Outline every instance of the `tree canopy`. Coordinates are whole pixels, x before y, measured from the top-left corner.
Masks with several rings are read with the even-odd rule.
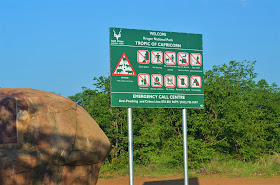
[[[202,163],[211,159],[216,155],[229,155],[237,159],[253,160],[263,154],[280,153],[280,90],[276,84],[269,85],[264,79],[256,81],[255,62],[246,61],[242,62],[231,61],[227,64],[216,66],[204,73],[205,109],[188,109],[188,143],[189,163],[190,167],[194,168],[199,167]],[[134,155],[135,162],[141,164],[170,165],[181,165],[183,161],[182,116],[181,109],[171,108],[159,108],[155,109],[141,108],[134,108],[133,113]],[[94,77],[94,90],[83,87],[82,92],[70,97],[74,101],[85,108],[89,113],[97,122],[104,131],[112,143],[113,149],[108,160],[112,163],[122,163],[127,157],[128,144],[127,133],[127,112],[126,108],[112,108],[110,105],[110,77],[99,76],[101,77]]]

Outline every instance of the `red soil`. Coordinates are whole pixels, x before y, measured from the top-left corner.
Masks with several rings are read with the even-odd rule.
[[[189,185],[280,185],[280,178],[233,178],[213,177],[203,177],[199,178],[190,178],[189,181]],[[155,178],[135,177],[134,178],[134,185],[184,185],[184,180],[182,179],[176,179],[176,177],[170,178],[170,180],[163,180]],[[100,178],[98,181],[97,185],[129,185],[129,179],[127,175],[126,177],[110,178],[106,179]]]

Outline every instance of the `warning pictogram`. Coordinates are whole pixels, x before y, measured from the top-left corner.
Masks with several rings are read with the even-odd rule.
[[[139,74],[138,77],[138,85],[142,87],[146,87],[150,86],[150,78],[149,74]]]
[[[160,51],[152,51],[151,54],[151,62],[154,64],[162,64],[163,62],[163,53]]]
[[[188,76],[184,75],[178,75],[177,78],[177,86],[180,88],[187,88],[188,86]]]
[[[199,76],[191,76],[190,83],[192,88],[201,88],[201,77]]]
[[[192,67],[193,66],[201,66],[202,64],[202,59],[201,54],[197,53],[192,53],[190,57]]]
[[[150,61],[149,51],[145,50],[138,50],[137,53],[137,59],[138,63],[143,64],[148,64]]]
[[[165,52],[165,64],[168,65],[175,65],[176,63],[176,53],[174,52]]]
[[[118,63],[112,75],[119,76],[136,76],[136,74],[131,64],[128,59],[126,54],[124,52]]]
[[[151,83],[152,87],[162,87],[163,85],[163,79],[162,75],[158,74],[152,74],[151,79]]]
[[[175,80],[175,76],[173,75],[165,75],[165,87],[175,87],[176,83]]]
[[[189,54],[185,52],[179,52],[178,55],[177,59],[178,57],[178,64],[180,65],[184,65],[185,66],[189,65]]]

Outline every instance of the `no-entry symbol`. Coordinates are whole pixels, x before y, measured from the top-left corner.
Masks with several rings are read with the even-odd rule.
[[[184,65],[185,66],[189,65],[189,54],[185,52],[179,52],[178,55],[177,59],[178,57],[178,64],[180,65]]]
[[[149,51],[145,50],[138,50],[137,53],[137,57],[138,63],[143,64],[147,64],[150,62],[149,58],[150,60]]]
[[[162,75],[158,74],[152,74],[151,79],[151,83],[152,87],[162,87],[163,85],[163,79]]]
[[[139,74],[138,77],[138,85],[142,87],[146,87],[150,86],[150,78],[149,74]]]
[[[163,62],[163,53],[160,51],[152,51],[151,54],[151,62],[154,64],[162,64]]]
[[[173,75],[165,75],[165,87],[175,87],[176,83],[175,80],[175,76]]]
[[[192,53],[190,57],[192,67],[193,66],[201,66],[202,64],[202,59],[201,54],[197,53]]]
[[[177,86],[180,88],[187,88],[188,86],[188,76],[186,75],[178,75],[177,78]]]
[[[176,63],[176,53],[174,52],[165,52],[165,64],[168,65],[175,65]]]
[[[192,88],[201,88],[201,77],[199,76],[191,76],[190,83]]]

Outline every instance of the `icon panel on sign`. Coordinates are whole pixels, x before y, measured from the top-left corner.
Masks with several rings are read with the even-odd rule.
[[[189,65],[189,54],[185,52],[179,52],[177,57],[178,61],[178,64],[181,65],[185,66]]]
[[[176,82],[175,77],[174,75],[165,75],[165,87],[175,87],[176,86]]]
[[[139,74],[138,77],[138,85],[141,87],[146,87],[150,86],[150,78],[149,74]]]
[[[176,53],[174,52],[165,52],[164,56],[165,58],[165,60],[164,61],[166,65],[175,65],[176,63]]]
[[[145,50],[138,50],[137,53],[137,59],[138,63],[143,64],[148,64],[150,61],[150,55],[149,51]]]
[[[191,76],[190,83],[191,87],[194,88],[201,88],[201,82],[202,84],[201,77],[199,76]]]
[[[178,75],[177,78],[177,86],[180,88],[188,88],[188,76],[186,75]]]
[[[202,64],[202,58],[200,53],[192,53],[190,56],[191,65],[194,66],[201,66]]]
[[[151,63],[156,64],[162,64],[163,62],[163,53],[160,51],[152,51],[151,54]]]
[[[158,74],[152,74],[151,79],[151,83],[152,87],[162,87],[163,85],[163,79],[162,75]]]

